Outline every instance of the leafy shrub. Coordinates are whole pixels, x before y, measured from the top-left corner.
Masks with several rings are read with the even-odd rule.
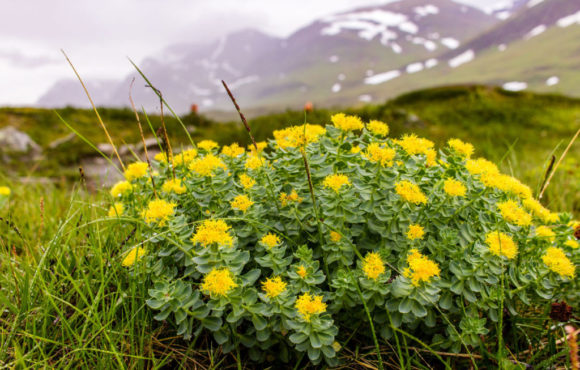
[[[410,134],[398,139],[388,138],[389,126],[375,120],[365,125],[359,118],[340,114],[332,116],[333,126],[301,125],[274,131],[274,139],[246,150],[235,144],[221,148],[208,139],[179,154],[162,153],[156,157],[151,171],[145,163],[134,163],[125,170],[127,181],[119,183],[110,191],[115,201],[108,215],[144,225],[147,239],[126,254],[123,261],[135,278],[150,287],[147,305],[157,312],[155,319],[169,321],[185,339],[199,336],[206,329],[226,353],[243,344],[254,360],[264,360],[267,353],[273,353],[286,362],[297,352],[305,352],[313,363],[324,361],[336,365],[339,333],[349,333],[369,318],[373,320],[368,337],[375,334],[389,340],[400,333],[418,338],[428,347],[456,352],[499,343],[503,316],[525,315],[548,308],[550,301],[563,299],[577,305],[579,293],[574,267],[580,257],[570,214],[553,214],[532,197],[531,190],[516,179],[500,173],[496,166],[483,158],[472,159],[473,146],[456,139],[437,152],[431,141]]]

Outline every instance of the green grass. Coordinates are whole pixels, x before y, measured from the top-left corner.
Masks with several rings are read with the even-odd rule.
[[[0,177],[0,185],[9,185],[13,191],[9,201],[0,210],[0,366],[15,368],[37,367],[46,368],[152,368],[181,366],[207,368],[236,367],[236,359],[233,354],[224,355],[216,344],[204,337],[195,342],[187,342],[173,336],[173,329],[154,321],[144,302],[147,292],[120,264],[121,252],[143,240],[139,229],[105,217],[109,194],[89,192],[80,182],[67,182],[50,185],[31,185],[19,183],[13,176],[22,168],[12,167],[10,176]],[[558,157],[579,126],[580,101],[554,95],[514,94],[479,86],[426,90],[406,95],[382,105],[346,110],[367,119],[376,118],[389,122],[393,136],[415,131],[440,145],[453,136],[470,141],[476,146],[476,154],[498,161],[502,169],[521,178],[537,190],[542,179],[547,161],[552,153]],[[543,200],[553,210],[573,210],[577,219],[580,215],[580,179],[579,172],[580,145],[577,141],[554,178]],[[0,110],[0,125],[12,124],[28,132],[45,147],[55,138],[69,134],[52,111],[10,108]],[[533,341],[530,358],[546,367],[553,363],[565,363],[565,347],[552,345],[561,335],[561,331],[547,331],[540,322],[516,322],[521,327],[529,327],[529,337],[544,339],[548,345]],[[195,126],[194,139],[211,138],[223,144],[233,141],[248,144],[247,134],[238,122],[215,123],[203,117],[187,116],[184,121]],[[130,142],[139,140],[132,111],[111,109],[100,112],[116,140]],[[289,111],[255,118],[249,122],[258,141],[269,138],[273,129],[303,122],[305,113]],[[373,344],[357,342],[355,330],[350,338],[342,338],[342,360],[351,366],[377,365]],[[58,111],[70,123],[95,142],[105,142],[104,137],[90,111],[71,109]],[[424,369],[430,361],[438,361],[410,339],[405,347],[407,364]],[[91,150],[79,142],[78,146],[70,149],[68,158],[54,160],[44,171],[57,177],[59,169],[70,165]],[[397,368],[396,349],[382,342],[381,348],[386,368]],[[185,143],[181,129],[174,119],[165,118],[175,146]],[[308,122],[327,123],[330,111],[316,110],[308,115]],[[467,366],[466,359],[453,356],[445,356],[452,366]],[[255,367],[242,353],[243,367]],[[157,129],[159,117],[150,117]],[[489,361],[488,366],[493,367],[498,365]]]

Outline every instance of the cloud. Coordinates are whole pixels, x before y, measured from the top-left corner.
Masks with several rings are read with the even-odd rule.
[[[105,79],[122,77],[132,70],[126,59],[127,56],[138,62],[151,55],[160,55],[167,46],[183,43],[206,43],[233,31],[245,28],[256,28],[264,32],[281,37],[287,36],[299,28],[322,16],[362,6],[388,2],[393,0],[294,0],[290,1],[254,0],[110,0],[90,1],[68,0],[28,0],[24,1],[0,0],[2,19],[0,23],[0,75],[10,77],[10,81],[16,82],[15,75],[22,79],[19,84],[28,88],[7,101],[7,93],[0,94],[0,104],[10,103],[19,104],[32,103],[42,94],[41,87],[48,83],[43,78],[57,79],[75,77],[58,50],[62,48],[67,52],[83,77]],[[34,70],[34,74],[16,73],[27,69]],[[484,3],[489,0],[461,0]]]
[[[4,59],[10,66],[18,68],[35,68],[59,63],[61,61],[53,56],[47,55],[26,55],[22,52],[18,50],[14,49],[2,50],[0,48],[0,59]]]

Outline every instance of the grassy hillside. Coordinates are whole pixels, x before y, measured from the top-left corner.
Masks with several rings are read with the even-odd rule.
[[[380,119],[390,124],[392,137],[413,131],[442,145],[450,138],[456,137],[473,142],[477,150],[476,154],[499,162],[503,170],[520,177],[534,188],[538,187],[543,177],[546,164],[552,154],[559,156],[580,125],[580,100],[557,95],[544,95],[525,92],[515,93],[482,86],[455,86],[416,91],[379,105],[371,105],[343,111],[359,115],[365,120]],[[55,149],[49,149],[50,142],[69,134],[70,130],[61,122],[56,113],[94,143],[106,143],[106,138],[92,111],[71,108],[56,110],[5,108],[0,110],[0,126],[12,125],[26,132],[45,149],[45,158],[33,166],[33,174],[56,176],[66,173],[76,178],[79,158],[96,154],[91,147],[77,138]],[[580,210],[580,185],[575,174],[579,170],[580,145],[577,141],[555,177],[553,188],[560,187],[557,192],[550,192],[545,200],[556,208]],[[237,142],[246,145],[250,143],[247,134],[238,120],[219,122],[193,114],[181,117],[195,141],[210,137],[222,144]],[[139,142],[139,135],[134,113],[127,109],[100,109],[101,114],[117,144]],[[303,111],[288,111],[255,117],[249,121],[257,141],[269,139],[273,130],[303,122],[305,118]],[[172,143],[177,147],[188,144],[188,139],[177,120],[166,115],[165,120]],[[309,122],[325,124],[335,110],[316,109],[305,117]],[[29,174],[31,166],[14,163],[7,167],[9,173]],[[160,127],[160,117],[153,115],[148,117],[155,131]],[[147,137],[154,136],[149,128]],[[146,124],[146,119],[142,116],[141,121]]]

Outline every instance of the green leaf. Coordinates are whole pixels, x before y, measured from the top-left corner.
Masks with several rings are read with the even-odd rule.
[[[299,344],[305,342],[308,338],[309,337],[305,334],[301,332],[297,332],[290,335],[289,338],[290,341],[295,344]]]
[[[254,326],[258,331],[262,330],[266,327],[268,323],[266,319],[263,317],[259,315],[252,315],[252,321],[254,325]]]
[[[427,311],[423,305],[417,301],[413,300],[412,302],[411,309],[413,313],[416,317],[424,317],[427,315]]]
[[[222,319],[219,317],[210,316],[201,320],[203,326],[209,330],[212,331],[217,331],[222,325]]]
[[[322,343],[319,336],[317,332],[315,332],[311,333],[309,340],[310,339],[311,346],[315,348],[319,348],[322,347]]]
[[[413,301],[407,298],[404,298],[399,304],[398,311],[401,313],[405,314],[410,312],[411,310]]]
[[[450,289],[453,293],[458,294],[458,295],[462,293],[464,289],[464,281],[462,280],[457,280],[451,285]]]

